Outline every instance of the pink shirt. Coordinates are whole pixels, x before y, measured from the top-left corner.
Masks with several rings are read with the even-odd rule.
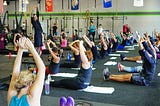
[[[63,39],[61,42],[61,47],[67,47],[67,39]]]

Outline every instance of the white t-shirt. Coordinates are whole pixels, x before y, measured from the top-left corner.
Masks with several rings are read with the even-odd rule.
[[[104,28],[100,27],[98,29],[98,35],[100,35],[100,33],[103,33],[103,29]]]

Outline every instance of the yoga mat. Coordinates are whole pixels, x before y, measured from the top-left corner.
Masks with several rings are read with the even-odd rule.
[[[107,94],[111,94],[116,90],[112,87],[101,87],[90,85],[92,86],[88,86],[87,88],[79,90],[80,91],[89,92],[96,93]]]
[[[115,56],[119,57],[121,55],[119,54],[109,54],[109,56]]]
[[[108,62],[104,63],[104,65],[116,65],[117,63],[118,62],[110,61],[106,61]]]
[[[143,63],[142,59],[141,61],[139,61],[137,60],[136,63]]]
[[[72,68],[70,69],[76,70],[80,70],[80,68]],[[95,70],[97,68],[92,68],[92,70]]]
[[[57,77],[66,77],[70,78],[78,76],[76,75],[78,74],[70,73],[58,73],[56,74],[50,74],[51,78],[52,76]]]
[[[137,47],[140,45],[136,44],[132,46]]]
[[[129,51],[115,51],[118,53],[129,53]]]
[[[109,59],[113,60],[117,59],[117,57],[112,57]]]
[[[12,54],[11,57],[16,57],[17,55]],[[4,55],[8,57],[10,56],[8,55]]]
[[[135,46],[125,46],[125,49],[130,50],[135,50],[134,47]]]

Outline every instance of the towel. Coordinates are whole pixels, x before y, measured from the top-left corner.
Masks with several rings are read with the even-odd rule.
[[[89,92],[96,93],[107,94],[111,94],[116,90],[112,87],[99,87],[91,85],[92,86],[88,86],[87,88],[79,90],[80,91]]]

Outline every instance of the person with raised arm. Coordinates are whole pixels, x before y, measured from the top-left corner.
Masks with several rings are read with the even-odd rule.
[[[12,75],[8,91],[7,102],[8,102],[8,106],[16,106],[14,105],[23,106],[40,106],[40,101],[43,88],[45,76],[45,66],[42,60],[36,51],[32,43],[28,38],[23,37],[19,39],[17,43],[19,47],[18,53],[14,63]],[[28,49],[31,53],[35,62],[37,67],[38,67],[38,72],[36,76],[35,78],[35,76],[32,72],[28,70],[20,71],[21,67],[22,54],[23,54],[24,49]]]

